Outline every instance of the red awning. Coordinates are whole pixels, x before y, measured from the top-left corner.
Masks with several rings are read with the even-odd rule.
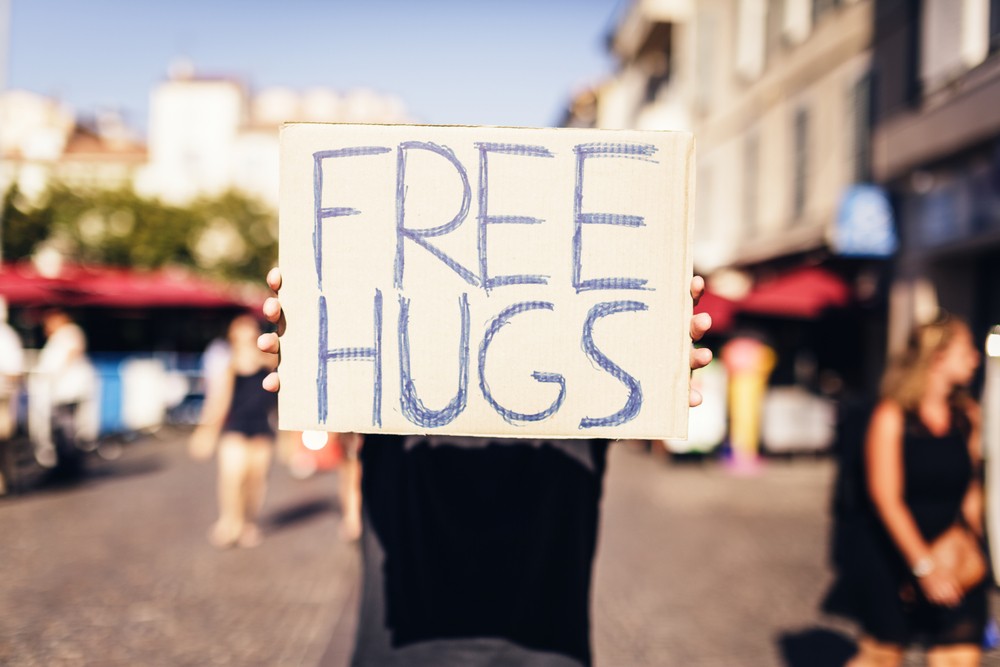
[[[782,317],[808,319],[814,318],[827,308],[846,306],[850,300],[851,289],[843,279],[828,270],[816,267],[807,267],[792,270],[775,278],[760,283],[736,306],[739,312]]]
[[[0,268],[0,297],[4,298],[9,305],[22,306],[43,306],[53,302],[56,293],[47,285],[47,281],[36,280],[21,275],[9,269]]]
[[[4,296],[10,305],[21,306],[101,307],[118,308],[184,308],[257,307],[263,300],[263,290],[251,294],[177,270],[140,271],[128,269],[105,267],[64,266],[57,277],[49,278],[41,275],[29,263],[0,266],[0,295]]]

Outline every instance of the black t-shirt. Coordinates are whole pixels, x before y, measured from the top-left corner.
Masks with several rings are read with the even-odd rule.
[[[362,451],[364,521],[364,587],[353,666],[488,666],[573,667],[591,664],[589,633],[589,597],[607,442],[586,440],[543,441],[431,437],[367,436]]]

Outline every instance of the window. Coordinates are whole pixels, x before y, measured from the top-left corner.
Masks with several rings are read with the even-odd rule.
[[[647,78],[644,96],[645,103],[651,103],[655,101],[660,89],[668,83],[670,78],[670,63],[666,52],[658,51],[648,55],[645,59],[644,64]]]
[[[646,78],[646,87],[644,95],[645,102],[649,103],[655,100],[661,88],[669,83],[672,65],[673,35],[673,27],[671,23],[658,21],[653,23],[642,47],[642,54],[637,57],[637,62]]]
[[[699,9],[697,16],[696,35],[696,61],[695,65],[697,74],[696,87],[698,109],[703,113],[709,112],[712,106],[715,81],[715,54],[716,46],[714,38],[717,28],[717,20],[715,14]]]
[[[851,92],[851,111],[853,118],[853,127],[851,153],[853,160],[853,172],[852,177],[855,182],[866,182],[871,180],[870,140],[871,124],[871,94],[872,78],[870,73],[866,73],[853,86]]]
[[[841,0],[812,0],[812,16],[814,24],[820,20],[825,13],[833,9],[837,6],[841,4]]]
[[[920,18],[919,62],[920,77],[925,93],[932,93],[946,85],[965,69],[963,37],[963,18],[965,3],[952,0],[926,0],[921,3],[919,14]]]
[[[763,72],[765,54],[766,22],[767,5],[764,0],[741,0],[739,6],[737,43],[735,68],[737,73],[749,81],[757,79]]]
[[[712,209],[713,196],[713,189],[712,172],[708,167],[702,167],[697,175],[698,201],[696,212],[697,226],[696,237],[701,244],[706,244],[719,241],[712,235],[712,217],[714,213]]]
[[[786,0],[783,9],[783,33],[786,39],[792,44],[799,44],[807,39],[811,30],[812,14],[811,0]]]
[[[808,192],[807,187],[809,172],[809,156],[808,152],[809,146],[809,114],[807,109],[801,108],[796,111],[794,121],[794,158],[793,162],[794,168],[793,181],[794,185],[793,192],[793,218],[798,221],[805,211]]]
[[[989,37],[990,51],[993,52],[1000,49],[1000,0],[990,0],[989,13]]]
[[[767,4],[766,31],[766,59],[768,66],[772,62],[774,58],[780,51],[784,43],[784,12],[785,0],[768,0]]]
[[[758,225],[760,151],[760,144],[758,132],[754,131],[746,137],[744,147],[743,164],[744,182],[742,206],[743,210],[743,217],[744,237],[751,238],[757,233]]]

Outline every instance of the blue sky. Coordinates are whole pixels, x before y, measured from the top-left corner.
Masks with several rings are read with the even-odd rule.
[[[132,125],[144,127],[149,90],[163,77],[170,62],[179,56],[191,59],[200,73],[239,76],[257,88],[282,84],[299,90],[318,85],[344,90],[362,86],[399,96],[415,118],[427,123],[546,126],[557,122],[571,92],[581,85],[596,82],[612,68],[603,43],[620,0],[294,0],[13,0],[7,86],[57,96],[83,113],[101,106],[123,109]]]

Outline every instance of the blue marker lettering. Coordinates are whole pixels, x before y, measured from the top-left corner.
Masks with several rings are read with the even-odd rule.
[[[548,276],[539,275],[519,274],[490,277],[488,271],[488,248],[487,225],[492,224],[539,224],[544,221],[538,218],[512,215],[500,216],[490,215],[488,211],[488,189],[489,177],[488,154],[493,153],[531,157],[554,157],[553,153],[543,147],[526,145],[487,143],[477,143],[480,157],[479,164],[478,213],[478,252],[481,283],[488,293],[494,287],[519,284],[548,284]]]
[[[318,422],[325,425],[328,415],[328,363],[335,361],[372,361],[374,366],[373,375],[373,392],[372,425],[381,427],[382,361],[381,345],[382,337],[382,292],[376,288],[373,308],[374,330],[374,342],[372,347],[329,348],[329,330],[327,300],[323,295],[319,296],[319,320],[317,380]]]
[[[487,329],[479,350],[478,368],[480,380],[479,385],[484,398],[505,421],[512,424],[518,421],[527,422],[535,422],[540,421],[556,413],[563,403],[566,393],[566,384],[564,376],[554,373],[536,371],[531,374],[537,382],[559,384],[559,394],[548,408],[536,413],[521,413],[504,407],[495,400],[485,375],[485,369],[487,353],[494,337],[514,316],[529,311],[542,309],[553,311],[555,306],[550,302],[531,301],[517,303],[505,309],[492,320]]]
[[[471,199],[471,190],[466,170],[452,150],[446,147],[427,142],[409,141],[400,144],[397,155],[396,223],[397,241],[394,271],[394,284],[397,289],[402,289],[405,262],[404,249],[404,239],[408,239],[418,244],[440,260],[472,286],[479,287],[478,276],[430,243],[427,239],[445,235],[457,229],[465,219],[469,210]],[[406,164],[408,151],[417,149],[430,151],[447,159],[455,169],[461,179],[463,186],[463,200],[459,211],[451,221],[440,226],[426,229],[410,229],[405,226],[405,203],[407,187],[405,183]]]
[[[347,207],[324,207],[322,202],[323,184],[323,161],[327,159],[381,154],[391,152],[390,147],[362,146],[333,150],[321,151],[313,153],[314,163],[314,175],[313,179],[314,199],[314,229],[312,239],[313,243],[315,267],[317,275],[318,289],[322,290],[322,219],[356,215],[361,211]]]
[[[582,231],[585,224],[595,224],[631,227],[641,227],[645,224],[642,216],[605,213],[583,213],[584,164],[587,158],[591,159],[612,157],[638,160],[655,163],[651,156],[657,151],[655,146],[644,144],[590,143],[577,145],[574,149],[576,156],[576,181],[574,197],[574,232],[572,244],[573,261],[572,274],[572,284],[578,293],[591,290],[624,289],[647,290],[647,279],[627,277],[607,277],[583,280],[581,276]]]
[[[461,325],[462,327],[459,346],[459,375],[457,392],[448,405],[439,410],[427,409],[418,396],[411,372],[409,341],[409,313],[410,299],[399,296],[400,308],[398,326],[398,338],[400,361],[400,404],[402,413],[412,423],[424,428],[433,428],[447,425],[463,412],[467,404],[470,317],[467,293],[463,293],[460,299]]]
[[[579,428],[607,427],[617,426],[634,419],[642,408],[642,391],[640,382],[612,361],[598,348],[593,339],[593,327],[597,320],[610,315],[623,312],[645,311],[649,309],[646,304],[635,301],[598,302],[589,312],[585,321],[582,340],[582,347],[587,356],[601,368],[613,376],[628,388],[629,396],[624,406],[617,412],[609,416],[598,418],[584,417],[581,421]]]

